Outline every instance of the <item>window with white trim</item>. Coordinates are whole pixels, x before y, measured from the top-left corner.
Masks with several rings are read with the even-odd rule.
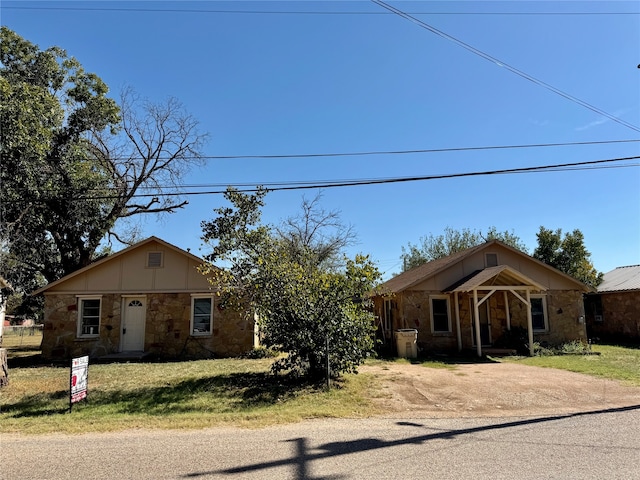
[[[530,299],[531,303],[532,326],[534,331],[548,331],[548,322],[547,309],[546,296],[542,295],[531,295]]]
[[[451,321],[450,312],[449,297],[445,295],[436,295],[434,296],[430,296],[430,307],[431,327],[433,333],[451,333]]]
[[[100,333],[101,297],[78,297],[78,322],[77,337],[98,337]]]
[[[210,294],[206,296],[192,296],[191,305],[191,335],[196,336],[202,336],[211,335],[212,331],[213,311],[213,298]]]

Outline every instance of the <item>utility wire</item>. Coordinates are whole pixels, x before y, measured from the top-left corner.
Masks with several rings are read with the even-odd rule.
[[[186,13],[244,14],[277,15],[369,15],[373,16],[390,15],[390,12],[357,11],[323,11],[311,10],[307,11],[301,10],[231,10],[209,9],[170,9],[148,8],[98,7],[75,7],[27,6],[2,6],[6,10],[19,10],[76,11],[102,11],[125,12]],[[539,12],[511,12],[499,11],[493,12],[451,11],[418,11],[414,12],[407,12],[413,15],[492,15],[539,16],[565,16],[598,15],[639,15],[640,12],[623,12],[617,11],[589,12],[580,11],[562,12],[543,11]]]
[[[473,172],[419,176],[339,181],[328,181],[324,183],[299,182],[295,185],[287,186],[277,186],[282,184],[269,183],[259,184],[269,191],[278,191],[301,190],[373,185],[433,180],[479,176],[543,172],[554,172],[568,170],[616,168],[610,165],[597,167],[596,165],[618,161],[637,160],[640,156],[633,157],[563,164],[548,166],[526,167],[520,168]],[[226,191],[217,191],[215,192],[191,192],[186,195],[220,194]],[[255,192],[258,188],[238,189],[243,192]],[[640,164],[633,165],[619,165],[618,168],[630,166],[640,166]],[[153,194],[142,194],[139,196],[153,197]],[[180,192],[175,192],[171,196],[181,196]]]
[[[251,155],[219,156],[205,156],[199,158],[208,159],[275,159],[298,158],[335,157],[358,156],[385,155],[397,155],[427,153],[437,153],[490,150],[511,149],[538,148],[550,147],[607,144],[625,143],[640,142],[640,138],[630,140],[594,141],[576,142],[533,144],[490,146],[456,147],[447,148],[385,151],[345,152],[301,154]]]
[[[327,188],[331,186],[356,186],[379,183],[393,183],[399,181],[404,181],[403,177],[390,177],[384,178],[328,180],[299,181],[261,182],[252,182],[234,183],[230,186],[237,188],[255,187],[257,185],[265,186],[269,190],[274,190],[280,186],[292,186],[292,189],[302,189],[302,187],[313,189],[318,188]],[[599,170],[606,169],[640,167],[640,163],[632,163],[621,165],[604,165],[549,168],[531,172],[515,172],[510,170],[503,172],[494,172],[498,174],[535,173],[570,171]],[[214,183],[210,184],[197,184],[174,186],[139,187],[142,190],[156,190],[182,188],[225,188],[230,185],[227,183]],[[434,175],[432,179],[444,178],[450,178],[440,175]],[[432,178],[428,177],[420,177],[415,180],[428,180]],[[190,192],[183,195],[199,194],[201,192]],[[170,194],[177,196],[184,194],[178,192]],[[202,192],[204,194],[217,192]],[[408,177],[410,181],[415,177]],[[461,173],[455,176],[463,176]],[[157,195],[146,195],[148,196],[158,196]],[[166,195],[162,193],[159,195]]]
[[[245,155],[214,155],[186,156],[181,158],[187,160],[191,159],[214,160],[245,159],[275,159],[337,157],[371,156],[378,155],[399,155],[429,153],[439,153],[473,151],[492,150],[536,148],[542,148],[566,146],[575,146],[598,145],[625,143],[639,143],[640,139],[628,139],[626,140],[592,141],[574,142],[531,144],[458,147],[408,150],[372,151],[350,152],[339,152],[317,153],[295,154],[267,154]],[[110,160],[145,160],[145,158],[132,156],[124,157],[109,157]],[[158,160],[168,160],[168,157],[158,157]]]
[[[628,165],[609,165],[615,162],[638,160],[640,156],[558,164],[507,169],[418,176],[369,179],[343,180],[321,182],[288,182],[256,183],[270,191],[283,191],[317,189],[371,185],[434,180],[443,179],[495,175],[549,172],[569,170],[635,167],[640,167],[640,163]],[[208,195],[225,194],[226,190],[157,193],[141,194],[135,194],[131,198],[152,198],[160,195],[165,197],[176,196]],[[77,201],[98,200],[106,200],[120,198],[116,195],[97,195],[93,196],[79,197],[68,199]],[[242,192],[255,192],[259,188],[243,183],[229,185],[233,186],[248,187],[237,189]],[[8,203],[29,203],[29,200],[21,199],[19,200],[4,200]]]
[[[565,98],[628,128],[640,133],[640,127],[627,122],[596,107],[526,73],[484,52],[408,14],[396,8],[389,5],[381,0],[371,0],[372,2],[421,27],[445,39],[450,41],[483,58],[533,83],[543,87]]]

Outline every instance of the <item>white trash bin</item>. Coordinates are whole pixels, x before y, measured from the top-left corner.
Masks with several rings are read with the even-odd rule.
[[[398,356],[404,358],[417,358],[417,337],[418,331],[415,329],[400,329],[395,331],[395,334]]]

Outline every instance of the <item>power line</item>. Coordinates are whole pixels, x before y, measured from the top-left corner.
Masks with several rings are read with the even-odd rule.
[[[627,122],[596,107],[555,87],[532,76],[478,49],[402,11],[385,3],[381,0],[371,0],[372,2],[421,27],[445,39],[450,41],[483,58],[533,83],[543,87],[565,98],[628,128],[640,133],[640,127]]]
[[[208,159],[275,159],[298,158],[335,157],[358,156],[385,155],[397,155],[427,153],[438,153],[487,150],[513,149],[536,148],[568,146],[572,146],[625,143],[640,142],[640,139],[632,139],[630,140],[594,141],[576,142],[554,143],[534,144],[487,146],[457,147],[429,149],[405,150],[351,152],[317,153],[306,154],[246,155],[224,156],[204,156],[199,158]]]
[[[267,183],[263,182],[251,182],[235,183],[230,186],[237,188],[251,188],[260,185],[272,191],[278,190],[280,186],[291,186],[290,190],[303,189],[328,188],[334,186],[355,186],[388,183],[392,183],[404,181],[425,180],[484,174],[484,173],[459,174],[453,174],[452,176],[438,175],[419,177],[394,177],[351,180],[347,179],[337,180],[289,181],[271,182]],[[640,163],[616,165],[578,166],[574,167],[548,168],[530,172],[526,171],[520,172],[508,170],[492,172],[498,174],[535,173],[589,170],[600,170],[605,169],[639,167]],[[201,184],[181,185],[180,188],[225,188],[230,185],[226,183],[213,183],[211,184]],[[141,189],[154,190],[152,189],[160,190],[166,188],[177,188],[168,186],[158,186],[156,187],[141,187]],[[221,192],[191,192],[184,195],[199,194],[220,193]],[[173,196],[182,195],[179,191],[171,194]],[[145,196],[155,196],[150,193]]]
[[[258,185],[270,191],[283,191],[317,189],[386,184],[480,176],[564,171],[611,168],[638,167],[640,163],[625,165],[610,165],[615,162],[623,162],[640,159],[640,156],[627,157],[538,166],[471,172],[403,177],[394,177],[371,179],[337,180],[321,182],[315,181],[283,182],[258,182],[250,184],[246,183],[225,185],[219,183],[219,187],[233,186],[242,192],[254,192],[258,189],[253,185]],[[141,194],[135,194],[131,198],[151,198],[161,195],[165,197],[224,194],[227,188],[220,190],[206,191],[172,192]],[[68,199],[77,201],[96,200],[106,200],[120,198],[115,195],[96,195]],[[29,200],[21,199],[19,200],[4,200],[8,203],[29,203]]]
[[[97,7],[82,7],[22,6],[3,6],[3,10],[22,10],[31,11],[35,10],[58,11],[92,11],[127,12],[142,13],[146,12],[159,13],[198,13],[231,14],[274,15],[339,15],[352,16],[363,15],[372,16],[391,15],[391,12],[358,11],[353,11],[283,10],[231,10],[209,9],[171,9],[149,8]],[[578,16],[609,15],[640,15],[640,12],[605,11],[599,12],[572,11],[566,12],[541,11],[539,12],[529,11],[511,12],[505,11],[485,12],[463,11],[417,11],[413,12],[406,12],[412,15],[475,15],[488,16],[492,15],[509,16]]]
[[[458,147],[423,149],[405,150],[371,151],[347,152],[308,153],[296,154],[277,154],[233,155],[212,155],[190,156],[180,157],[184,159],[220,160],[243,159],[281,159],[304,158],[372,156],[377,155],[402,155],[428,153],[439,153],[473,151],[513,149],[540,148],[571,146],[604,145],[624,143],[639,143],[640,139],[628,139],[626,140],[590,141],[576,142],[551,143],[531,144]],[[126,157],[110,157],[110,160],[145,160],[141,157],[128,156]],[[168,160],[168,157],[158,157],[158,160]]]
[[[405,177],[335,181],[328,181],[324,183],[308,182],[299,182],[295,185],[287,186],[283,184],[267,183],[258,185],[265,187],[269,191],[282,191],[316,189],[386,184],[456,178],[493,175],[545,172],[553,172],[573,170],[616,168],[635,166],[640,166],[640,164],[611,166],[597,166],[599,164],[640,159],[640,156],[622,158],[543,166],[473,172]],[[185,195],[219,194],[225,191],[215,192],[191,192]],[[255,192],[256,188],[238,189],[244,192]],[[181,194],[177,192],[173,196],[180,196]],[[154,195],[142,194],[147,197]]]

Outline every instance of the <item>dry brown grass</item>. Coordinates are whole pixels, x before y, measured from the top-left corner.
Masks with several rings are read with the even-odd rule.
[[[181,429],[229,425],[254,427],[320,417],[363,417],[376,413],[377,409],[370,400],[370,392],[375,390],[376,381],[372,376],[347,375],[328,392],[322,384],[284,376],[274,376],[268,372],[271,360],[224,359],[187,362],[93,365],[89,367],[89,401],[74,405],[69,414],[69,368],[41,367],[11,369],[9,386],[3,389],[0,404],[0,432],[17,432],[33,434],[58,432],[75,433],[90,431],[109,431],[133,428]]]

